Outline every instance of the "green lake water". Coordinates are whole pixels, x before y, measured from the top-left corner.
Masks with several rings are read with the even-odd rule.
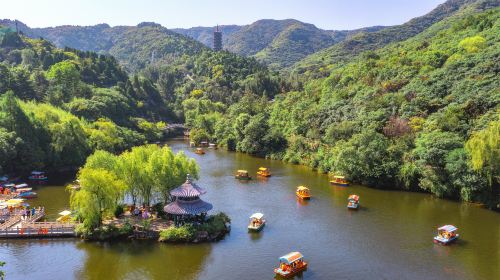
[[[214,204],[213,212],[224,211],[232,218],[232,232],[219,243],[188,245],[173,245],[141,241],[104,243],[84,242],[77,239],[31,240],[0,240],[0,260],[7,262],[3,269],[6,273],[6,279],[257,279],[272,279],[280,256],[292,251],[302,251],[310,268],[298,279],[500,279],[500,214],[468,204],[439,199],[427,194],[377,190],[361,186],[339,187],[330,186],[326,175],[318,174],[308,168],[221,150],[207,149],[206,155],[197,155],[182,141],[172,141],[168,144],[176,151],[185,150],[188,155],[196,159],[201,168],[201,176],[197,183],[209,191],[201,198]],[[67,208],[69,195],[62,186],[50,183],[36,189],[40,197],[29,202],[34,206],[45,205],[48,214],[47,219],[52,220],[57,217],[57,213]],[[459,228],[460,240],[451,246],[436,245],[432,242],[437,226],[452,224]],[[269,167],[274,175],[267,179],[240,182],[234,179],[236,169],[247,169],[253,176],[260,165]],[[256,211],[266,214],[267,224],[261,233],[253,234],[247,232],[248,217]],[[294,192],[297,185],[306,185],[312,190],[313,199],[305,203],[297,200]],[[361,210],[349,211],[346,207],[348,194],[360,194]]]

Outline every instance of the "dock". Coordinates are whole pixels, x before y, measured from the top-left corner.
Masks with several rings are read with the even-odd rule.
[[[33,216],[23,216],[21,211],[15,212],[7,217],[4,217],[5,222],[0,225],[0,239],[13,238],[42,238],[65,237],[76,237],[75,227],[76,229],[76,224],[70,223],[48,222],[38,222],[45,216],[45,212],[44,208],[39,208]]]

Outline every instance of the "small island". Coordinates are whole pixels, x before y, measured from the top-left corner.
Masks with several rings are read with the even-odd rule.
[[[173,153],[169,147],[161,147],[157,145],[147,145],[134,148],[117,156],[99,150],[88,158],[86,164],[78,173],[79,188],[69,187],[71,194],[70,203],[74,216],[74,221],[79,223],[75,233],[84,240],[152,239],[164,242],[187,243],[209,242],[221,240],[230,230],[230,218],[224,213],[208,215],[213,206],[199,198],[207,191],[193,182],[198,175],[199,167],[193,159],[187,158],[183,152]]]

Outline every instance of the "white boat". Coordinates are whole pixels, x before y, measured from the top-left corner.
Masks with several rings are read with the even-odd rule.
[[[250,216],[250,222],[248,226],[248,229],[251,231],[260,231],[265,225],[266,221],[264,218],[263,220],[264,214],[260,213],[255,213]]]

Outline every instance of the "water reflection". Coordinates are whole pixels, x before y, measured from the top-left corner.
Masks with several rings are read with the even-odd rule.
[[[81,279],[166,279],[196,279],[208,256],[211,250],[211,245],[207,244],[195,245],[180,245],[160,244],[157,242],[150,242],[138,241],[129,243],[123,242],[81,243],[76,247],[84,253],[84,263],[82,268],[75,272],[75,277]]]

